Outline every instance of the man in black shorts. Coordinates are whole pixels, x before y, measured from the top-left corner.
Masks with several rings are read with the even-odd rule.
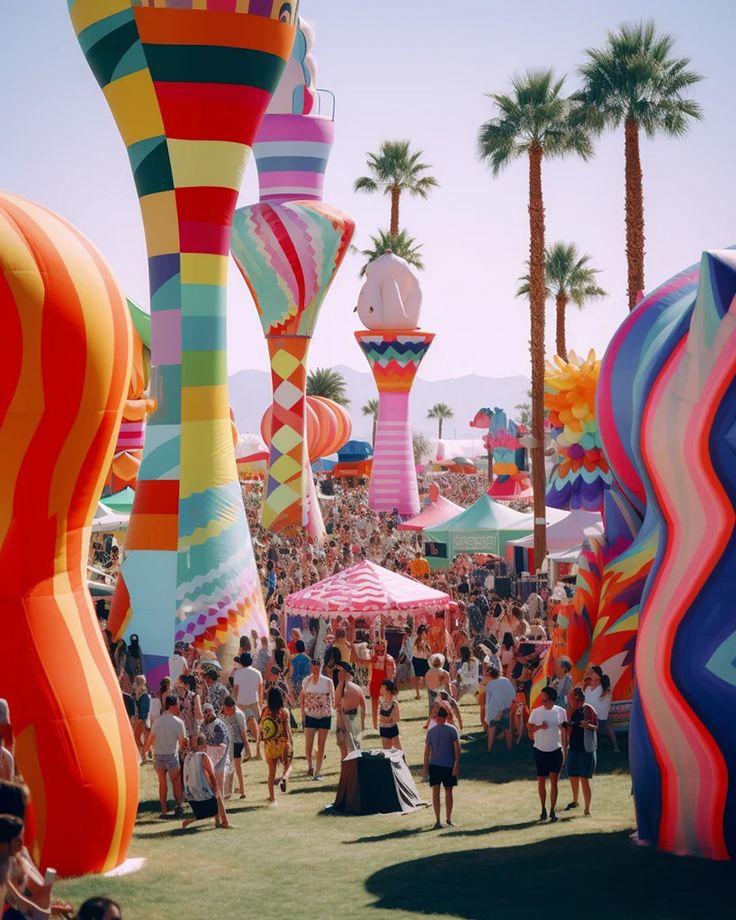
[[[455,825],[451,821],[454,801],[453,789],[458,783],[460,759],[460,736],[455,726],[446,724],[447,710],[441,706],[436,714],[437,724],[428,730],[426,737],[424,760],[424,778],[429,780],[433,796],[433,804],[436,820],[434,828],[443,827],[440,818],[440,785],[444,786],[445,794],[446,824],[451,827]]]
[[[567,715],[565,710],[556,705],[557,694],[554,688],[548,687],[541,691],[543,705],[532,710],[528,723],[528,733],[533,742],[538,780],[538,790],[541,806],[540,822],[547,820],[546,799],[546,781],[549,776],[550,782],[550,823],[558,821],[555,811],[558,792],[558,777],[563,765],[568,746]]]

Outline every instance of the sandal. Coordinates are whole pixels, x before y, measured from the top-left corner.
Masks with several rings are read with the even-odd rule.
[[[282,778],[279,784],[279,787],[282,793],[286,793],[287,789],[287,782],[286,778]]]

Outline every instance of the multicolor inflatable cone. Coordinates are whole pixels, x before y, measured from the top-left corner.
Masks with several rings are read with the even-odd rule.
[[[192,638],[198,646],[216,647],[231,634],[265,626],[265,613],[236,470],[229,415],[226,339],[226,279],[232,215],[252,141],[292,49],[298,4],[257,0],[182,2],[178,0],[70,0],[70,14],[82,48],[110,106],[128,151],[138,192],[147,241],[151,295],[153,386],[157,409],[148,422],[145,446],[111,624],[119,634],[128,628],[139,634],[150,680],[164,673],[175,638]]]

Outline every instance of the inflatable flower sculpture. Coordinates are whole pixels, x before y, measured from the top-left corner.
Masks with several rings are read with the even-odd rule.
[[[596,415],[595,398],[601,364],[592,349],[585,360],[571,351],[567,362],[556,355],[553,363],[547,362],[545,377],[545,407],[548,411],[551,431],[560,455],[560,461],[553,471],[547,489],[547,506],[566,509],[601,510],[604,492],[611,486],[612,475],[603,453]]]

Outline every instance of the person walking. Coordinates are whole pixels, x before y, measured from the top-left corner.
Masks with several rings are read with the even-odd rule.
[[[151,699],[144,675],[137,675],[134,679],[132,694],[135,705],[135,716],[133,722],[133,733],[140,760],[140,766],[145,764],[142,752],[150,725],[149,718]]]
[[[283,693],[276,687],[271,687],[267,694],[267,704],[261,715],[260,726],[264,747],[264,753],[268,768],[268,800],[271,805],[276,805],[275,795],[276,771],[278,764],[282,763],[282,774],[278,784],[282,793],[286,793],[288,776],[290,772],[293,758],[293,747],[289,716],[284,704]]]
[[[507,678],[501,676],[498,668],[491,666],[488,670],[488,680],[485,691],[485,705],[484,718],[487,729],[487,753],[491,753],[497,732],[502,732],[506,743],[507,751],[512,749],[512,740],[510,720],[511,708],[516,695],[516,691],[511,681]]]
[[[421,624],[418,628],[412,649],[412,656],[411,660],[413,673],[413,684],[415,691],[415,699],[420,699],[420,691],[424,686],[425,679],[429,668],[428,660],[430,653],[430,649],[427,637],[427,628],[425,624]]]
[[[540,822],[547,820],[546,799],[546,779],[550,780],[550,808],[549,817],[551,823],[558,820],[555,809],[558,795],[558,778],[564,762],[567,750],[567,715],[564,709],[556,705],[557,694],[553,687],[546,687],[541,691],[542,705],[532,710],[530,714],[527,727],[528,733],[533,742],[538,781],[538,790],[541,806]]]
[[[445,659],[444,655],[440,653],[434,653],[429,660],[430,667],[425,677],[425,681],[427,690],[428,714],[429,721],[435,703],[441,689],[450,692],[450,677],[448,672],[444,669]],[[428,728],[428,721],[423,727]]]
[[[256,759],[261,759],[259,722],[263,701],[264,686],[263,677],[260,670],[253,666],[253,657],[248,653],[244,653],[240,659],[241,666],[233,676],[233,691],[232,695],[239,709],[243,712],[248,727],[255,741],[256,747]],[[250,759],[251,753],[246,739],[246,760]]]
[[[353,666],[342,660],[337,667],[339,679],[335,695],[336,721],[336,740],[343,760],[351,752],[360,749],[360,735],[365,727],[365,715],[366,711],[365,698],[361,689],[353,680],[354,674]]]
[[[437,724],[429,729],[426,736],[424,758],[424,780],[428,779],[432,790],[433,806],[436,819],[434,829],[442,828],[440,817],[440,785],[445,789],[445,813],[447,826],[453,827],[452,814],[454,803],[454,789],[457,785],[460,768],[460,737],[456,727],[446,724],[447,712],[441,707],[437,713]]]
[[[223,710],[223,718],[228,728],[230,739],[230,749],[229,753],[234,770],[234,774],[238,782],[238,792],[240,799],[245,799],[243,770],[242,766],[242,755],[247,742],[247,731],[245,714],[237,707],[233,696],[227,696],[224,701]],[[226,798],[230,798],[233,782],[230,773]]]
[[[326,740],[332,724],[332,711],[334,707],[334,686],[331,679],[321,673],[322,664],[320,658],[313,658],[311,662],[311,674],[303,680],[300,698],[301,715],[305,739],[305,756],[307,764],[308,775],[313,777],[316,782],[321,780],[321,768],[324,757]],[[315,735],[317,742],[316,761],[313,766],[313,754]]]
[[[170,693],[165,699],[165,710],[153,723],[141,753],[142,760],[150,748],[154,748],[154,766],[158,779],[161,810],[159,818],[168,818],[168,800],[167,777],[171,780],[175,801],[174,817],[183,818],[183,793],[179,753],[184,751],[186,744],[186,730],[183,722],[179,717],[177,697]]]
[[[591,793],[590,783],[596,767],[597,737],[599,722],[597,714],[593,706],[585,701],[585,694],[582,688],[577,687],[572,692],[571,706],[568,711],[569,735],[569,745],[567,759],[567,772],[572,792],[572,801],[567,805],[565,811],[579,807],[579,790],[582,785],[585,817],[590,815]]]
[[[400,717],[400,710],[397,698],[398,694],[398,689],[395,682],[391,680],[384,680],[382,687],[382,693],[379,711],[379,734],[381,738],[383,749],[393,749],[402,750],[399,725]]]

